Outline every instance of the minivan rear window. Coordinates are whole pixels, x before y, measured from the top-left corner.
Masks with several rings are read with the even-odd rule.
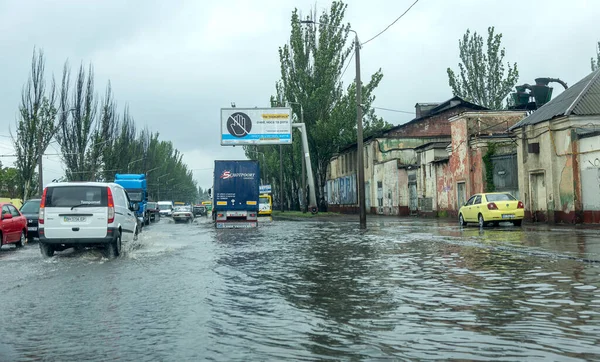
[[[107,187],[97,186],[75,186],[48,187],[46,194],[46,207],[71,207],[75,206],[84,207],[104,207],[108,206]]]

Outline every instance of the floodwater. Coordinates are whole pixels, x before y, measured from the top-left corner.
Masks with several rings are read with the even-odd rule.
[[[0,361],[134,361],[391,360],[470,359],[485,360],[600,360],[600,234],[599,230],[556,227],[503,226],[481,230],[475,227],[463,229],[451,223],[410,219],[370,218],[368,231],[359,231],[358,222],[288,221],[266,221],[255,230],[215,230],[204,217],[191,224],[175,224],[166,218],[146,229],[135,244],[126,246],[122,258],[107,261],[98,250],[66,251],[44,260],[35,242],[20,250],[5,245],[0,252]]]

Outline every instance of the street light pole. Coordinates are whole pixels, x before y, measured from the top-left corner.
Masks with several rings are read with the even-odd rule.
[[[282,146],[280,143],[279,147],[280,169],[280,201],[281,203],[280,208],[281,212],[284,212],[284,200],[283,179],[283,159]]]
[[[128,163],[127,173],[128,172],[129,174],[130,170],[130,167],[132,164],[143,160],[145,158],[141,157],[143,158],[137,159]]]
[[[264,170],[264,172],[263,170],[264,178],[264,184],[268,184],[267,169],[266,161],[264,152],[253,150],[248,149],[247,152],[253,153],[257,154],[261,156],[263,160],[263,166],[260,167]],[[260,159],[259,162],[260,164]]]
[[[160,180],[161,178],[169,175],[168,173],[162,175],[157,178],[157,201],[160,201]]]
[[[154,168],[149,170],[145,172],[145,175],[148,176],[148,174],[152,171],[159,169],[161,167],[156,167]]]
[[[303,213],[306,213],[308,209],[308,205],[306,191],[306,154],[307,150],[303,150],[301,160],[302,158],[302,184],[301,182],[302,190],[301,194],[302,196],[301,204]],[[303,113],[304,115],[302,103],[297,102],[287,102],[291,104],[296,104],[300,106],[300,112],[301,110],[300,118],[300,122],[304,125],[304,120]]]

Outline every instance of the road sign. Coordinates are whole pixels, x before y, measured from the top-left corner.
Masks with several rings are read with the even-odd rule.
[[[259,192],[262,193],[270,193],[272,192],[271,185],[260,185],[259,188]]]
[[[292,144],[292,112],[291,108],[285,107],[278,107],[276,108],[221,108],[221,145],[249,145],[272,144]]]

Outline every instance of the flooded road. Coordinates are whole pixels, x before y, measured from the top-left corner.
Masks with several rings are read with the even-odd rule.
[[[124,246],[125,252],[120,259],[109,261],[97,250],[65,251],[50,259],[42,259],[36,242],[20,249],[4,246],[0,252],[0,361],[85,361],[311,360],[390,360],[467,359],[488,360],[600,360],[600,234],[598,230],[546,227],[461,228],[451,223],[410,219],[370,218],[368,231],[358,231],[358,222],[273,221],[264,223],[256,230],[214,230],[205,218],[192,224],[176,224],[164,219],[144,230],[136,244]]]

